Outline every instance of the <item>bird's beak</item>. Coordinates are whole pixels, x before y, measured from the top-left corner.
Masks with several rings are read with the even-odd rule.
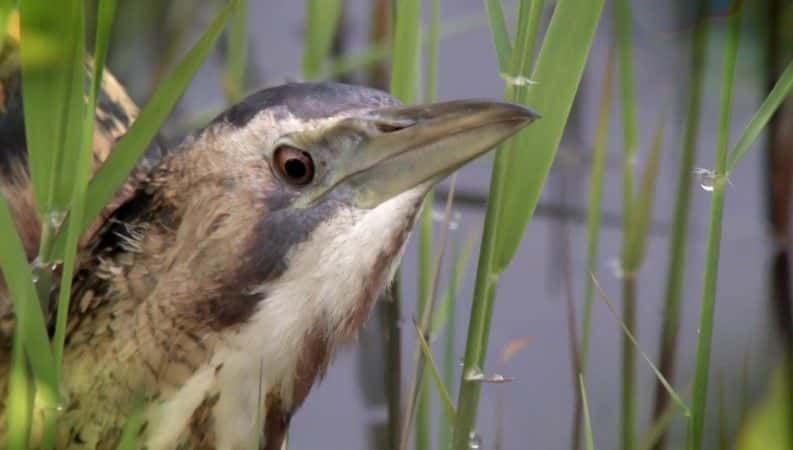
[[[336,180],[351,191],[352,202],[361,208],[372,208],[389,199],[416,186],[433,184],[471,160],[483,154],[539,117],[535,112],[515,104],[500,102],[466,100],[405,107],[387,108],[368,112],[365,117],[351,119],[366,122],[368,131],[360,140],[348,146],[345,157],[333,160],[340,166],[330,168],[341,177]]]

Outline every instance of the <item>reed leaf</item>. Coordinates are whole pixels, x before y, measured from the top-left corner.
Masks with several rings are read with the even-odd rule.
[[[529,24],[535,22],[542,11],[542,2],[521,2],[517,26],[518,34],[511,59],[512,64],[507,91],[509,96],[535,108],[545,116],[540,125],[527,128],[514,137],[514,148],[507,144],[497,152],[491,183],[491,189],[481,247],[460,387],[458,410],[453,439],[453,449],[464,448],[473,429],[479,402],[480,385],[466,381],[464,375],[469,370],[482,367],[485,359],[497,278],[512,258],[535,208],[559,143],[582,75],[584,66],[604,2],[600,0],[558,0],[532,75],[528,77],[533,52],[529,45],[535,40],[529,33]],[[530,78],[537,84],[529,83]]]
[[[709,380],[711,348],[719,263],[723,212],[727,179],[725,175],[728,161],[728,147],[731,118],[735,70],[740,39],[741,9],[739,0],[732,2],[735,7],[729,20],[722,81],[718,136],[714,166],[715,179],[712,193],[705,272],[703,280],[697,351],[693,392],[693,415],[688,432],[688,449],[697,450],[702,448]]]
[[[304,77],[309,80],[317,79],[323,72],[330,50],[342,9],[342,0],[308,0],[307,8],[305,46],[302,67]]]

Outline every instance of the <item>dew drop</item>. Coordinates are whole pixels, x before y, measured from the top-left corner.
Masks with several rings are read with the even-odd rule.
[[[618,279],[622,279],[625,278],[625,272],[622,265],[620,260],[617,258],[611,258],[607,264],[613,276]]]
[[[482,381],[484,378],[484,374],[480,368],[476,367],[472,367],[466,371],[465,377],[466,381]]]
[[[48,219],[52,227],[56,229],[60,228],[63,223],[65,219],[67,214],[65,210],[54,210],[47,213]]]
[[[694,170],[695,175],[697,175],[701,188],[707,192],[712,192],[715,187],[717,175],[711,170],[703,168],[698,168]]]
[[[465,377],[466,381],[475,382],[486,383],[501,384],[510,382],[514,381],[514,377],[509,377],[499,374],[485,375],[481,369],[477,367],[473,367],[467,371]]]
[[[450,231],[454,231],[458,229],[461,218],[461,213],[458,211],[453,211],[449,221],[448,228]],[[432,214],[432,221],[441,224],[445,223],[445,211],[440,209],[433,209]]]
[[[482,444],[482,440],[478,433],[475,431],[471,431],[469,434],[468,447],[472,450],[477,450],[481,448]]]

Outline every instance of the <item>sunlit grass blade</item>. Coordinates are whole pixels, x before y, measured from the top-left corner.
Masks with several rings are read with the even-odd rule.
[[[587,394],[586,392],[585,381],[583,374],[579,374],[578,380],[580,392],[582,400],[585,425],[585,434],[586,450],[595,450],[594,440]]]
[[[506,72],[509,68],[510,60],[512,53],[512,47],[511,40],[501,4],[501,0],[485,0],[485,5],[495,48],[498,59],[501,72]]]
[[[731,172],[757,139],[772,116],[782,103],[793,90],[793,61],[791,61],[786,68],[758,110],[744,130],[738,142],[731,152],[726,167],[726,173]]]
[[[417,323],[413,320],[413,324],[420,347],[430,373],[434,382],[439,395],[442,400],[443,409],[446,415],[449,419],[453,420],[456,414],[453,403],[433,357],[432,352],[423,334],[419,328]]]
[[[45,214],[52,210],[64,208],[72,193],[67,181],[59,179],[65,165],[71,165],[75,159],[67,157],[76,155],[80,134],[79,134],[83,105],[84,1],[70,0],[55,5],[34,0],[24,0],[20,2],[21,35],[26,37],[21,42],[22,97],[24,106],[28,160],[36,202],[40,211]],[[47,228],[49,222],[45,219],[42,224]]]
[[[131,128],[117,144],[114,150],[89,184],[87,191],[85,213],[82,218],[81,231],[86,230],[91,222],[100,212],[127,178],[141,156],[189,84],[191,80],[206,59],[223,30],[230,15],[238,5],[238,0],[232,0],[220,12],[195,45],[171,74],[163,79]]]
[[[719,118],[718,140],[713,171],[716,175],[712,193],[705,272],[703,282],[693,394],[693,415],[688,434],[688,450],[701,450],[703,438],[708,391],[711,348],[719,263],[723,212],[727,180],[726,173],[728,157],[728,146],[731,121],[732,104],[735,70],[740,39],[741,9],[740,0],[735,0],[733,12],[729,19],[721,92],[721,106]]]
[[[82,217],[86,198],[86,192],[91,173],[94,139],[94,119],[98,92],[101,88],[102,78],[116,5],[116,0],[100,0],[98,6],[94,58],[90,88],[81,126],[82,133],[79,152],[72,180],[74,186],[70,212],[74,217]],[[72,273],[74,273],[78,242],[81,236],[80,223],[76,221],[70,221],[67,225],[63,267],[60,287],[55,331],[53,339],[53,351],[57,368],[60,373],[72,286]]]
[[[227,35],[227,59],[223,77],[223,85],[227,103],[232,104],[242,99],[245,92],[245,77],[247,65],[248,49],[247,35],[248,27],[248,0],[238,0],[239,4],[232,16],[226,31]]]
[[[677,354],[677,345],[680,316],[680,308],[687,261],[687,248],[692,185],[700,128],[709,28],[707,17],[710,2],[706,0],[697,0],[697,10],[690,53],[690,71],[684,127],[682,148],[677,175],[677,188],[673,217],[672,233],[669,243],[669,257],[665,278],[664,308],[659,353],[659,370],[669,378],[673,377]],[[669,403],[668,397],[663,386],[659,383],[656,387],[655,402],[653,409],[653,421],[658,421]],[[664,447],[664,432],[659,438],[658,450]]]
[[[609,137],[609,130],[611,119],[612,89],[615,65],[613,61],[613,55],[610,51],[601,89],[602,93],[596,128],[589,192],[587,216],[587,273],[597,273],[597,263],[599,251],[599,245],[601,218],[602,213],[601,206],[606,167],[606,160]],[[591,330],[592,307],[594,298],[594,286],[591,278],[586,276],[585,285],[584,308],[582,321],[581,366],[582,375],[586,378]]]
[[[342,0],[307,0],[307,8],[305,46],[302,65],[304,77],[309,80],[316,79],[321,75],[329,53],[340,15],[342,4]]]
[[[29,443],[29,435],[31,423],[33,398],[33,390],[29,376],[21,337],[17,329],[13,342],[12,357],[8,381],[8,393],[6,399],[6,420],[7,432],[5,444],[9,450],[27,450]]]
[[[518,34],[511,59],[508,92],[517,91],[517,97],[509,96],[539,111],[544,117],[541,125],[529,127],[517,135],[514,147],[505,146],[497,152],[491,183],[491,188],[481,246],[464,359],[464,368],[460,384],[458,412],[453,439],[453,449],[464,448],[473,429],[479,402],[480,385],[464,381],[466,370],[482,366],[485,359],[494,302],[496,280],[513,256],[535,208],[562,135],[583,71],[584,66],[604,2],[600,0],[558,0],[533,72],[528,72],[533,65],[531,44],[535,38],[529,31],[530,24],[538,21],[543,1],[521,2],[517,23]],[[515,80],[534,79],[536,84],[522,82],[518,88],[512,85]]]
[[[641,355],[649,366],[658,380],[665,388],[670,396],[681,410],[686,417],[691,415],[690,409],[666,379],[660,372],[649,356],[643,351],[635,337],[629,329],[624,321],[620,319],[616,309],[602,288],[594,275],[591,275],[600,297],[607,306],[609,311],[614,319],[619,323],[627,339]]]

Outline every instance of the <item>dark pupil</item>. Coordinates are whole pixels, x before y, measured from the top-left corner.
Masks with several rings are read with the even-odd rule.
[[[286,161],[284,166],[286,174],[292,178],[297,179],[302,179],[306,174],[307,169],[304,163],[298,159],[290,159]]]

